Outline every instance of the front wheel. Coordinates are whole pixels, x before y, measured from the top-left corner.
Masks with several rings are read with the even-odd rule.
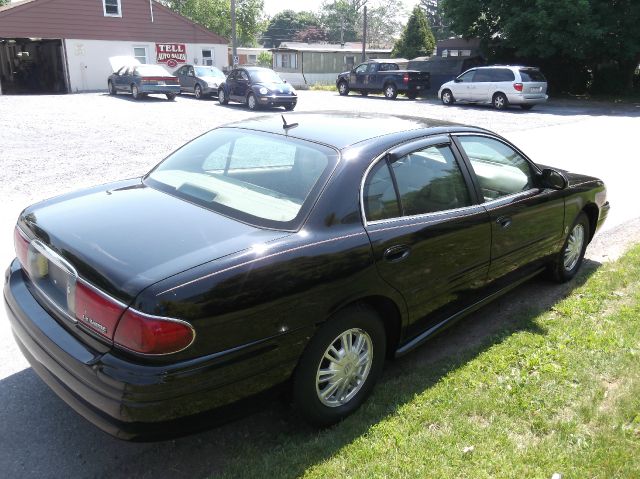
[[[308,422],[320,426],[326,426],[336,423],[355,411],[369,395],[382,371],[386,350],[386,339],[384,327],[378,315],[366,306],[347,308],[336,315],[321,327],[308,344],[299,362],[293,377],[293,400],[294,406]]]
[[[455,100],[451,91],[447,89],[443,91],[441,95],[441,99],[442,103],[446,106],[450,106],[454,104]]]
[[[247,98],[246,103],[246,104],[249,109],[250,110],[255,111],[258,107],[257,99],[253,93],[250,93]]]
[[[198,84],[196,84],[194,88],[194,94],[196,99],[201,99],[202,97],[202,89],[200,85]]]
[[[496,93],[493,97],[492,103],[494,107],[498,110],[503,110],[507,108],[508,104],[508,100],[506,96],[502,93]]]
[[[584,256],[590,235],[590,225],[589,220],[585,213],[581,212],[576,219],[565,241],[561,250],[549,268],[552,278],[558,282],[564,282],[568,281],[574,277],[582,264]]]
[[[341,96],[345,96],[349,94],[349,87],[346,81],[340,81],[338,84],[338,91]]]
[[[176,95],[175,93],[169,93],[165,95],[169,101],[175,101]]]
[[[294,110],[294,109],[296,105],[294,104],[287,104],[284,106],[285,110],[290,111]]]
[[[225,90],[222,88],[220,88],[218,92],[218,99],[220,104],[222,105],[226,105],[228,104],[228,100],[226,96]]]
[[[397,95],[397,89],[395,85],[391,83],[388,84],[384,86],[384,96],[388,99],[396,99]]]
[[[116,95],[117,93],[112,81],[108,81],[108,91],[110,95]]]

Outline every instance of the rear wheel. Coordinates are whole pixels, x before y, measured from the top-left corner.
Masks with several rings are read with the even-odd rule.
[[[253,93],[250,93],[247,98],[246,103],[247,107],[251,110],[253,111],[257,109],[258,107],[257,99]]]
[[[451,91],[447,89],[443,91],[441,95],[441,99],[442,103],[446,106],[450,106],[454,104],[455,100]]]
[[[388,83],[390,84],[385,85],[383,90],[384,94],[384,96],[388,99],[396,99],[397,95],[397,87],[392,83]]]
[[[197,100],[202,98],[202,89],[200,85],[198,84],[196,84],[194,88],[194,94]]]
[[[293,398],[294,406],[308,422],[321,426],[327,426],[339,421],[353,412],[361,405],[371,392],[383,368],[386,346],[385,330],[381,320],[375,312],[365,306],[347,308],[336,315],[321,327],[308,344],[300,360],[293,377]]]
[[[522,107],[520,108],[527,111],[532,109],[533,107],[533,105],[527,104],[523,104],[519,106]]]
[[[110,95],[116,95],[117,93],[117,92],[114,85],[113,85],[112,81],[108,81],[108,90]]]
[[[346,81],[340,81],[338,84],[338,91],[341,96],[345,96],[349,94],[349,87]]]
[[[175,101],[176,95],[175,93],[169,93],[165,95],[169,101]]]
[[[568,281],[574,277],[582,264],[590,233],[590,225],[589,220],[585,213],[581,212],[576,219],[565,241],[561,250],[550,267],[550,272],[553,279],[559,282],[564,282]]]
[[[218,99],[220,104],[222,105],[226,105],[228,104],[228,100],[224,89],[222,88],[220,88],[218,92]]]
[[[494,107],[498,110],[503,110],[507,108],[508,106],[508,100],[506,96],[502,93],[496,93],[493,97],[492,103]]]
[[[140,93],[138,88],[137,85],[133,84],[131,86],[132,97],[136,100],[139,100],[142,96]]]

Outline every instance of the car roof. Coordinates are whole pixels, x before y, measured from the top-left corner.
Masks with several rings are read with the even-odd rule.
[[[526,69],[539,70],[539,68],[538,67],[534,67],[519,65],[503,65],[495,64],[497,65],[481,66],[474,67],[471,69],[482,69],[501,68],[522,69]]]
[[[226,125],[228,127],[243,128],[285,135],[324,144],[340,149],[369,140],[385,136],[415,131],[415,137],[439,133],[445,128],[449,131],[459,130],[485,132],[485,130],[436,119],[396,115],[369,113],[354,113],[335,111],[309,113],[305,112],[255,117]],[[297,126],[284,130],[283,125],[283,117],[289,125],[297,122]]]

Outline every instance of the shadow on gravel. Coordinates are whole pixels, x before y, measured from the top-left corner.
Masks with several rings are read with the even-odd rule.
[[[0,437],[0,467],[4,477],[38,478],[53,477],[107,477],[164,478],[187,477],[196,479],[214,476],[232,464],[256,462],[253,470],[259,471],[264,463],[264,455],[233,457],[246,447],[251,451],[263,451],[265,456],[276,450],[288,450],[299,444],[303,459],[283,477],[298,477],[309,467],[329,458],[345,445],[367,432],[369,428],[436,383],[448,373],[461,367],[484,351],[520,331],[545,334],[533,321],[541,313],[548,310],[582,284],[599,268],[600,263],[586,260],[579,276],[568,284],[558,285],[540,278],[534,278],[458,323],[406,357],[387,363],[385,373],[368,405],[341,424],[322,432],[303,424],[281,400],[270,399],[254,406],[252,415],[198,434],[167,441],[152,443],[135,443],[118,440],[102,432],[78,415],[62,401],[29,368],[0,381],[0,421],[3,433]],[[402,381],[403,377],[412,374],[416,366],[432,368],[429,374],[412,381]],[[306,447],[319,437],[329,434],[333,442],[330,447]],[[268,459],[272,463],[280,456],[274,455]]]
[[[115,99],[128,101],[142,104],[146,103],[167,102],[171,103],[173,100],[168,100],[164,94],[145,95],[138,99],[134,99],[132,95],[127,93],[119,93],[115,95],[111,95],[108,93],[104,93],[102,96],[114,98]]]

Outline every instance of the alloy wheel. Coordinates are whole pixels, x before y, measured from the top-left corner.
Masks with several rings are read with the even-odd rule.
[[[584,246],[585,232],[582,224],[577,223],[569,235],[563,257],[563,263],[566,271],[570,271],[575,267],[579,260]]]

